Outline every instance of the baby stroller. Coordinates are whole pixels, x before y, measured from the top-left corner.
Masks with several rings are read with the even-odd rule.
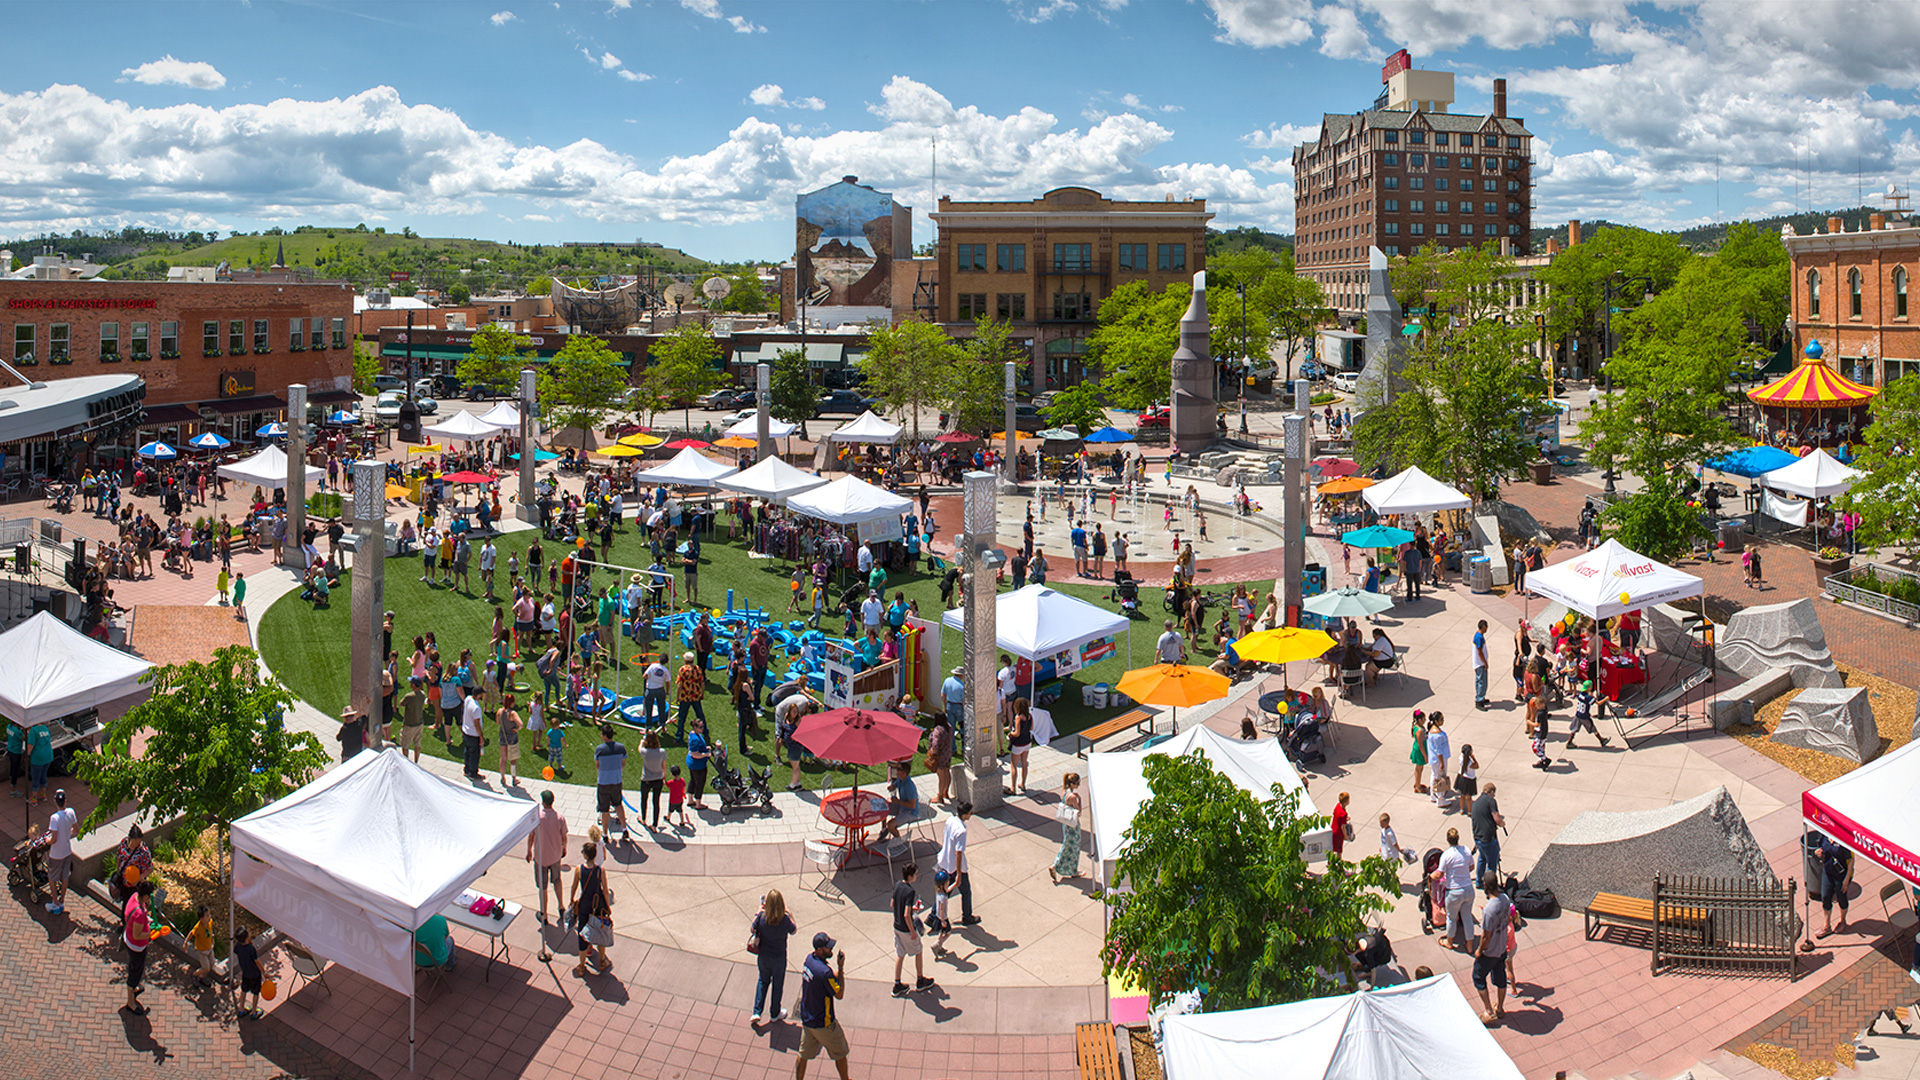
[[[1421,925],[1424,933],[1430,935],[1442,929],[1445,916],[1443,883],[1434,880],[1434,875],[1438,872],[1443,850],[1436,847],[1428,850],[1422,860],[1421,887],[1418,906],[1422,919]]]
[[[1120,609],[1129,619],[1146,617],[1140,609],[1138,581],[1125,571],[1116,571],[1114,585],[1108,596],[1109,601],[1117,602]]]
[[[762,810],[771,810],[773,798],[770,781],[770,769],[759,773],[749,767],[744,777],[730,766],[725,744],[714,743],[712,749],[709,766],[713,790],[721,801],[720,810],[726,814],[737,808],[750,807],[757,803]]]
[[[47,858],[53,839],[52,831],[40,830],[17,844],[9,861],[8,886],[15,889],[27,888],[33,900],[39,900],[49,895],[47,889],[49,878]]]
[[[1324,738],[1319,720],[1308,714],[1295,724],[1282,743],[1288,760],[1297,766],[1324,765],[1327,759],[1324,750]]]

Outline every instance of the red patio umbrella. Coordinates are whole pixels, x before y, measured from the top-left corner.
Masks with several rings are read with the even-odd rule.
[[[954,444],[960,444],[978,441],[978,437],[964,432],[956,431],[940,434],[934,441],[939,443]]]
[[[1331,479],[1351,476],[1359,473],[1359,467],[1354,461],[1328,457],[1314,460],[1313,464],[1319,471],[1321,477]]]
[[[689,448],[696,449],[707,449],[711,444],[707,442],[691,438],[684,438],[665,443],[663,449],[676,450],[681,450]]]
[[[793,734],[795,740],[821,758],[859,765],[872,765],[908,758],[916,752],[922,735],[920,727],[892,713],[843,708],[813,714],[803,718]]]
[[[491,476],[473,471],[460,471],[443,475],[441,479],[446,482],[459,486],[464,486],[491,483],[495,479]]]

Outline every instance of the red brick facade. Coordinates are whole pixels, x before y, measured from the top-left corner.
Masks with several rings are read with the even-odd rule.
[[[1791,258],[1792,302],[1796,358],[1811,338],[1821,340],[1829,364],[1850,377],[1862,366],[1871,385],[1883,385],[1888,379],[1920,371],[1920,295],[1920,229],[1904,221],[1887,222],[1875,213],[1864,231],[1845,232],[1839,219],[1832,219],[1826,232],[1783,238]]]

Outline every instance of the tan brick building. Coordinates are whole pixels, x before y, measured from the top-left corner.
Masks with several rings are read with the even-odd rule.
[[[1840,217],[1829,218],[1827,230],[1802,237],[1784,229],[1782,238],[1790,257],[1795,357],[1801,356],[1809,339],[1821,340],[1829,366],[1855,380],[1876,387],[1902,375],[1920,372],[1920,329],[1911,300],[1915,286],[1914,275],[1920,272],[1920,229],[1905,218],[1872,213],[1863,229],[1848,231]]]
[[[1094,328],[1100,302],[1123,284],[1139,280],[1156,292],[1174,283],[1186,284],[1205,266],[1207,213],[1205,200],[1117,201],[1085,188],[1066,186],[1030,201],[958,202],[943,196],[932,218],[939,232],[934,276],[939,284],[933,305],[934,318],[957,337],[970,336],[975,319],[984,315],[1013,323],[1014,338],[1030,342],[1032,367],[1022,372],[1021,393],[1057,390],[1085,376],[1086,339]]]

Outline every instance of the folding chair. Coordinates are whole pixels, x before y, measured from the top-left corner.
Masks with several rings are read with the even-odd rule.
[[[1895,896],[1905,893],[1907,889],[1906,883],[1896,879],[1883,886],[1879,893],[1883,908],[1883,913],[1887,914],[1890,923],[1898,924],[1897,918],[1893,916],[1888,906],[1888,901]],[[1909,903],[1903,907],[1903,913],[1912,912],[1920,916],[1920,912],[1916,910],[1910,897]]]
[[[1342,668],[1340,674],[1340,691],[1351,700],[1351,691],[1358,686],[1362,701],[1366,698],[1365,668],[1350,670]]]
[[[296,985],[290,989],[296,991],[303,985],[310,983],[318,985],[330,996],[331,992],[330,986],[326,983],[324,973],[328,962],[323,958],[314,955],[303,948],[289,943],[288,952],[291,967],[296,977]],[[307,1008],[311,1011],[311,1006],[302,1006]]]
[[[803,855],[805,862],[818,868],[819,877],[812,889],[815,895],[844,902],[844,896],[830,878],[843,866],[846,859],[845,851],[823,839],[809,838],[804,841]],[[807,866],[803,865],[799,880],[801,887],[806,887]],[[821,892],[822,885],[833,891],[830,896]]]

